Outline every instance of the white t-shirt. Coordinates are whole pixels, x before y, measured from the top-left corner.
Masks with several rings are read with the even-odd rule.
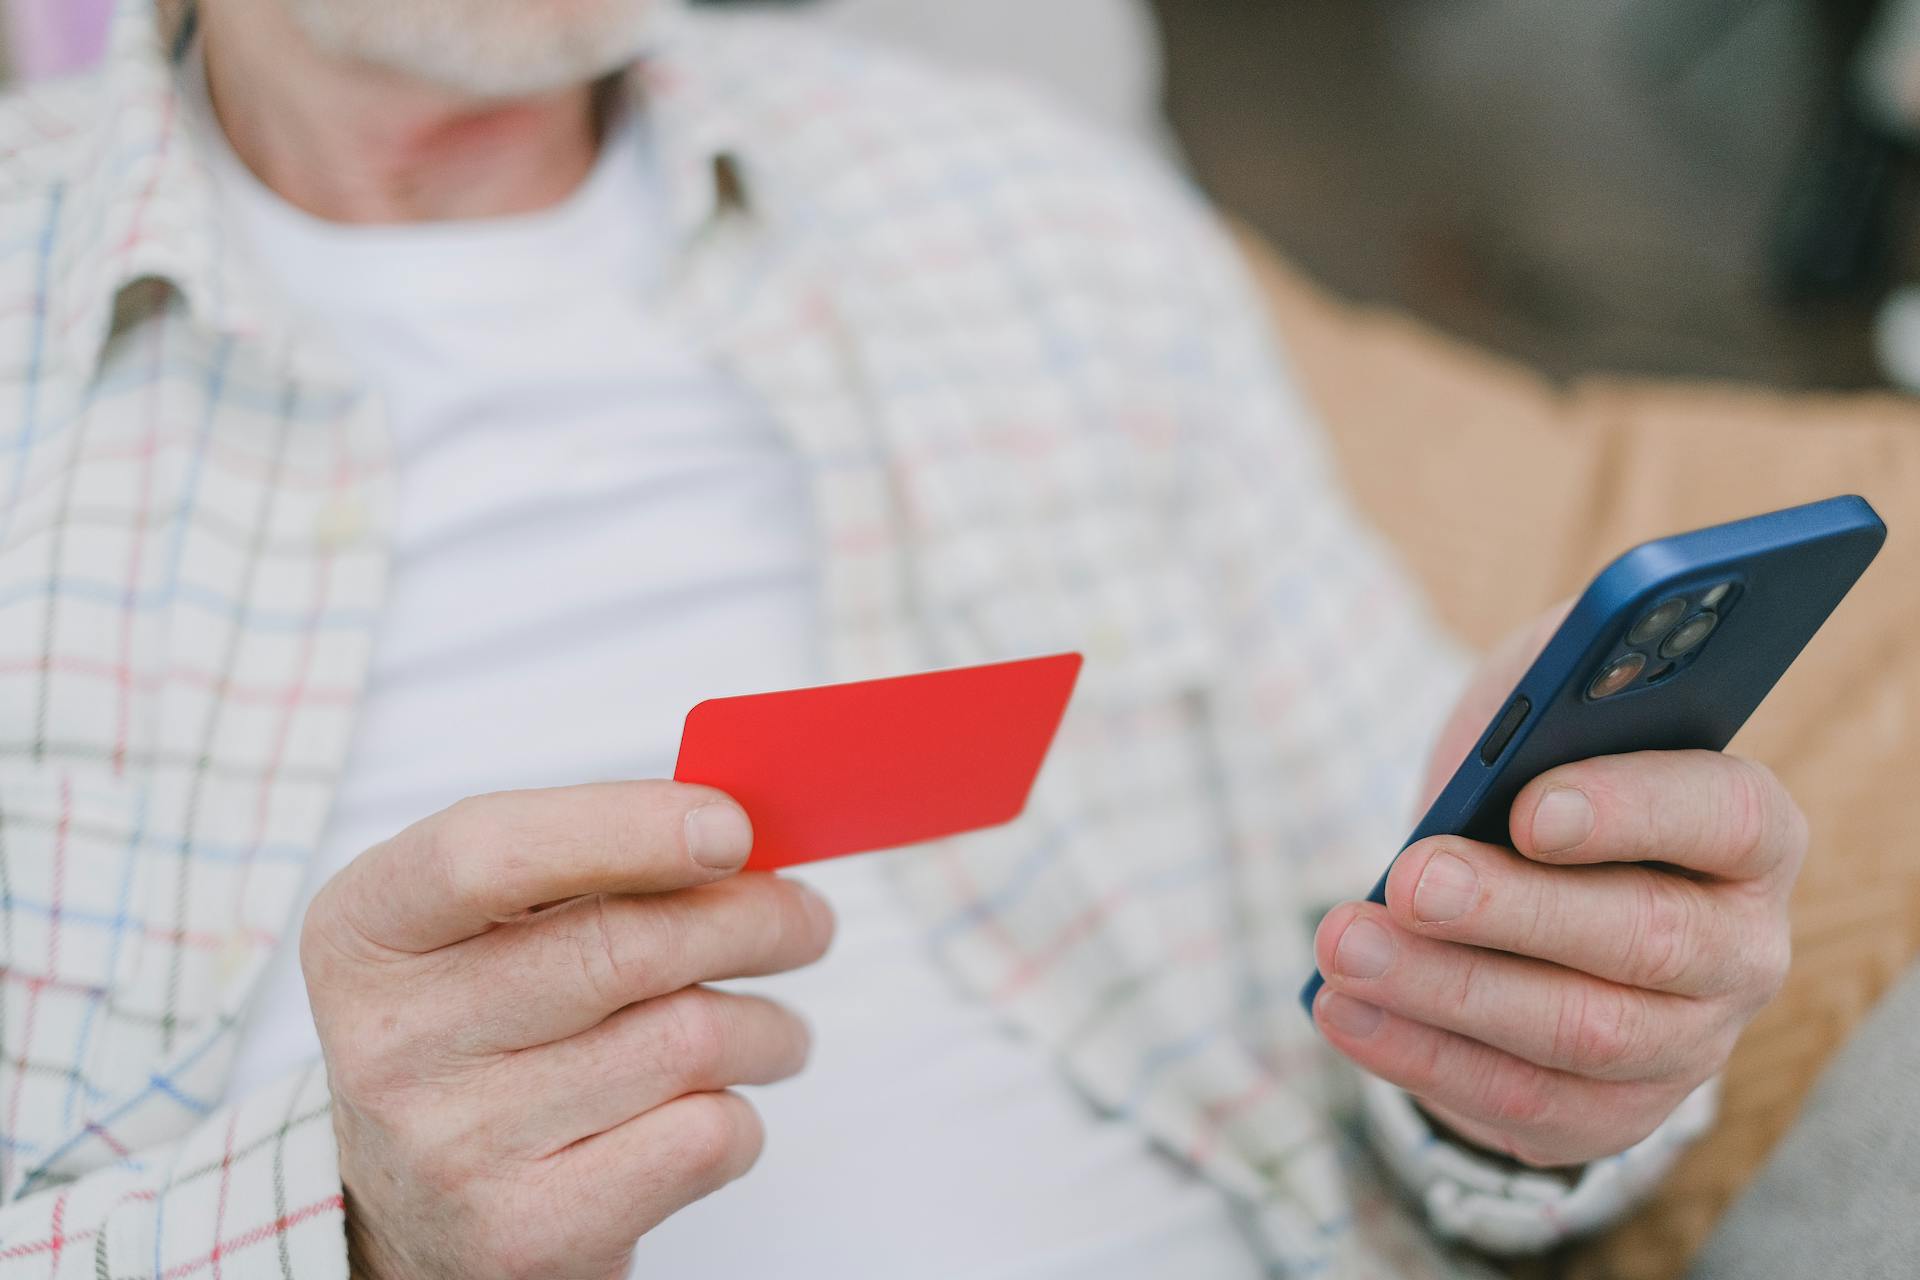
[[[398,452],[400,496],[391,586],[348,766],[311,872],[308,895],[367,846],[466,795],[500,789],[670,775],[684,712],[704,697],[817,683],[821,674],[815,527],[802,463],[752,396],[663,324],[651,300],[665,266],[661,197],[643,128],[631,121],[613,134],[587,183],[562,205],[534,216],[432,225],[349,227],[315,221],[272,195],[234,158],[210,113],[203,82],[189,86],[232,227],[291,305],[316,324],[385,399]],[[635,1275],[675,1277],[1250,1277],[1258,1273],[1220,1195],[1148,1148],[1136,1129],[1092,1114],[1036,1050],[951,986],[868,857],[799,872],[836,906],[839,938],[826,961],[798,973],[736,985],[789,1003],[814,1027],[815,1059],[798,1080],[750,1092],[767,1122],[767,1152],[748,1177],[672,1218],[640,1242]],[[230,1092],[236,1097],[319,1052],[291,945],[278,953],[251,1010]]]

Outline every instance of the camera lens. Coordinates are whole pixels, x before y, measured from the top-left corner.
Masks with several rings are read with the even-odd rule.
[[[1604,669],[1590,684],[1588,696],[1593,699],[1601,699],[1614,695],[1632,684],[1646,666],[1646,658],[1638,653],[1630,653]]]
[[[1687,608],[1686,600],[1677,598],[1663,602],[1642,618],[1627,635],[1627,643],[1631,646],[1638,647],[1646,645],[1668,632],[1681,619]]]
[[[1712,632],[1718,624],[1718,616],[1710,612],[1701,612],[1686,620],[1661,644],[1659,651],[1661,657],[1669,659],[1677,658],[1697,648]]]
[[[1702,609],[1709,610],[1717,610],[1731,592],[1734,584],[1730,582],[1725,582],[1717,585],[1708,590],[1702,597],[1700,603]]]

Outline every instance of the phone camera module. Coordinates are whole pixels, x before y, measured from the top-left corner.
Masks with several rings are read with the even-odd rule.
[[[1717,627],[1719,618],[1714,612],[1701,612],[1690,617],[1672,632],[1660,646],[1659,655],[1666,659],[1676,659],[1698,648]]]
[[[1630,653],[1611,664],[1597,675],[1589,686],[1588,697],[1597,700],[1612,696],[1632,685],[1646,666],[1646,658],[1638,653]]]
[[[1635,648],[1646,646],[1659,637],[1668,633],[1685,614],[1688,604],[1685,599],[1675,598],[1662,603],[1640,619],[1627,635],[1627,644]]]

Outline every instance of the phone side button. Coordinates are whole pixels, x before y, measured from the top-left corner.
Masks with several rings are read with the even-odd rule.
[[[1517,695],[1497,721],[1480,748],[1479,757],[1483,764],[1490,766],[1497,760],[1531,710],[1530,700],[1523,695]]]

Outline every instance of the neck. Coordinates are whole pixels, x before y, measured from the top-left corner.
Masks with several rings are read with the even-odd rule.
[[[598,86],[582,85],[542,96],[502,101],[476,101],[391,71],[334,57],[311,43],[280,4],[255,0],[202,0],[202,41],[215,112],[236,153],[262,182],[293,205],[323,219],[345,223],[394,223],[482,218],[532,212],[558,203],[578,187],[594,164],[603,104]]]

